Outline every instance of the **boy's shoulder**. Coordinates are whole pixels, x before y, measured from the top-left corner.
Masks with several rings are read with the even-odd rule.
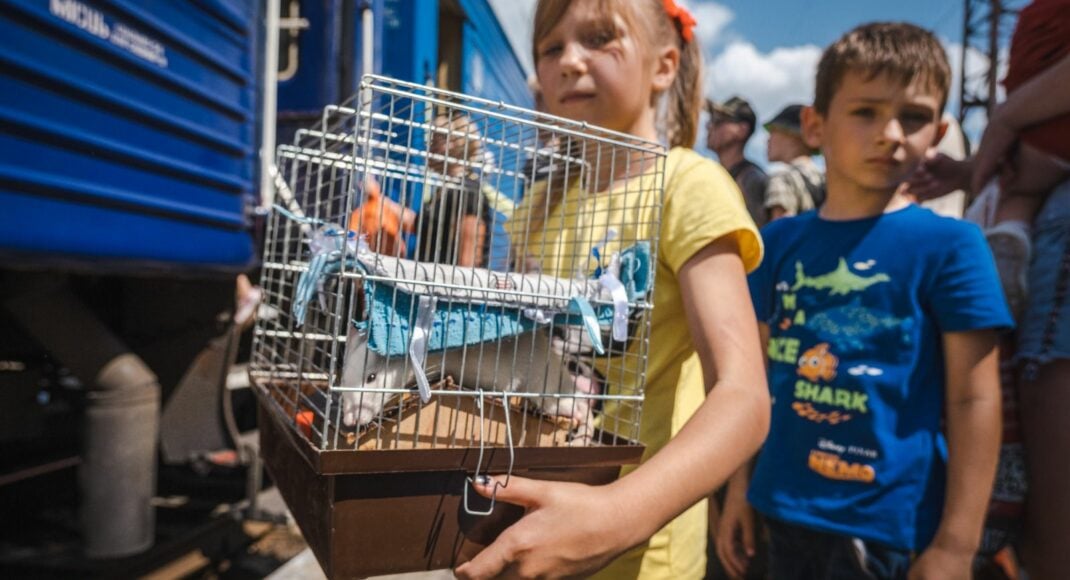
[[[781,243],[789,242],[789,238],[797,237],[804,234],[807,230],[818,224],[818,209],[806,211],[797,215],[785,217],[771,221],[761,228],[760,232],[763,239],[768,245],[772,240]]]
[[[957,218],[940,215],[927,208],[916,205],[912,205],[907,209],[911,212],[902,227],[908,231],[912,237],[927,242],[929,246],[952,250],[959,244],[979,241],[983,242],[983,235],[980,227],[971,222]]]

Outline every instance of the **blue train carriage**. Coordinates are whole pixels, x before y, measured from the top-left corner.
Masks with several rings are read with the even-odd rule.
[[[78,456],[78,522],[84,556],[111,560],[149,550],[157,538],[154,502],[158,451],[202,445],[191,438],[213,428],[211,450],[226,443],[217,426],[220,385],[202,382],[214,391],[193,394],[190,414],[171,404],[190,363],[218,332],[216,314],[232,306],[235,273],[256,265],[252,213],[257,204],[263,0],[0,0],[0,245],[0,358],[22,370],[5,374],[0,403],[20,427],[0,430],[0,471],[26,487],[50,476],[52,458]],[[43,567],[83,564],[48,555],[24,560],[26,576],[39,576]],[[29,523],[25,547],[0,550],[0,566],[9,565],[22,548],[37,550]],[[27,501],[23,514],[35,517],[38,502]],[[59,576],[92,575],[68,570]],[[68,494],[51,498],[65,505]],[[172,452],[184,462],[189,453]]]
[[[0,146],[0,261],[8,265],[46,264],[100,271],[241,271],[255,262],[249,210],[256,204],[257,123],[260,3],[254,0],[192,0],[188,2],[140,2],[133,0],[2,0],[0,16]]]
[[[356,2],[340,0],[282,0],[279,49],[278,115],[278,142],[290,143],[296,131],[316,124],[325,105],[342,102],[358,91],[361,76],[367,72],[529,108],[534,102],[526,81],[532,69],[522,53],[527,47],[515,45],[506,33],[496,8],[506,3],[483,0],[375,0]],[[491,246],[491,267],[503,268],[508,242],[499,226],[494,233]],[[386,183],[387,194],[397,201],[403,197],[418,211],[422,199],[418,188],[404,196],[399,183]],[[502,193],[516,201],[522,194],[511,180],[502,180]],[[491,149],[488,156],[502,161],[502,152]],[[412,146],[418,148],[426,145],[415,141]]]

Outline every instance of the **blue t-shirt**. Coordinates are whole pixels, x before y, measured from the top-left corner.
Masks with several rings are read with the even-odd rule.
[[[945,378],[941,333],[1011,327],[1013,323],[1003,296],[991,254],[979,229],[972,224],[938,216],[926,209],[910,206],[876,217],[840,222],[821,219],[815,211],[773,222],[762,230],[767,256],[748,280],[758,319],[770,326],[769,381],[773,401],[771,430],[753,474],[748,500],[761,513],[796,524],[866,539],[905,549],[922,550],[932,539],[942,514],[948,452],[942,430]]]

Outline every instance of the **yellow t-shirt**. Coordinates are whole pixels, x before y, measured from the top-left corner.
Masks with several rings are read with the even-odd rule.
[[[523,235],[524,219],[534,196],[529,194],[514,212],[514,222],[505,224],[517,249],[538,260],[545,274],[566,277],[591,270],[590,248],[605,238],[608,228],[618,233],[601,254],[605,257],[637,240],[650,239],[660,214],[660,239],[658,244],[645,391],[638,439],[646,446],[644,460],[662,448],[695,412],[705,397],[702,373],[689,334],[676,273],[699,250],[724,235],[736,236],[744,265],[749,272],[759,264],[763,251],[760,238],[736,183],[721,166],[686,148],[673,148],[665,158],[663,204],[659,206],[652,175],[639,176],[605,194],[579,195],[578,185],[573,185],[565,199],[545,218],[543,229]],[[600,573],[598,578],[701,578],[705,573],[706,502],[694,505],[652,537],[649,542],[625,554]],[[612,392],[636,393],[637,373],[630,372],[629,365],[616,363],[600,367]],[[603,417],[627,414],[627,408],[617,409],[609,402],[603,407]],[[634,340],[630,351],[643,348]],[[716,288],[711,288],[711,299],[716,299]],[[640,357],[624,356],[626,362]]]

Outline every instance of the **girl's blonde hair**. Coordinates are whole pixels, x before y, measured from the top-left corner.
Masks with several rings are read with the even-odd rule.
[[[666,100],[659,123],[670,146],[692,147],[696,139],[699,113],[702,106],[702,62],[701,51],[696,38],[688,42],[683,39],[680,22],[670,17],[665,9],[663,0],[590,0],[598,3],[596,12],[608,19],[606,25],[614,28],[613,15],[621,16],[630,33],[634,34],[643,48],[652,49],[662,39],[673,39],[681,53],[675,80],[665,94]],[[528,209],[530,213],[528,231],[539,231],[544,224],[545,217],[552,213],[579,172],[555,171],[556,179],[552,178],[543,189],[537,190]],[[572,0],[539,0],[535,9],[532,50],[536,67],[539,59],[538,46],[563,17],[572,4]],[[566,139],[560,146],[568,147]],[[570,152],[562,152],[570,157]]]

